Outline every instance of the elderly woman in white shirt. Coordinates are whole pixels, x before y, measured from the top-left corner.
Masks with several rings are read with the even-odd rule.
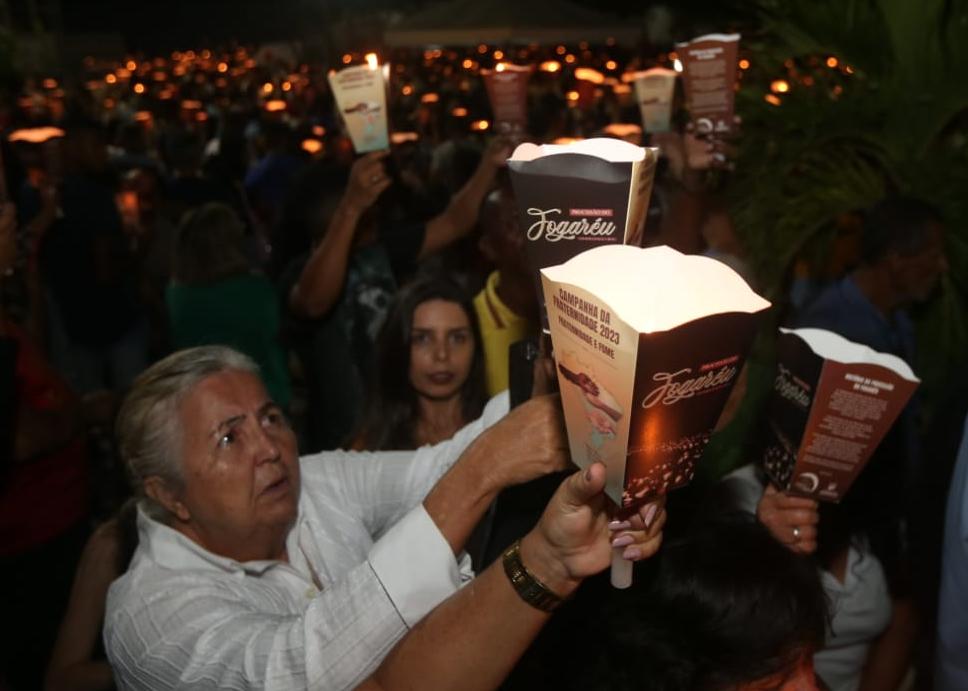
[[[410,628],[472,577],[467,557],[455,558],[497,491],[568,465],[558,403],[552,398],[536,399],[508,414],[506,396],[491,400],[481,417],[449,441],[413,452],[360,453],[332,451],[298,459],[294,437],[283,415],[269,399],[251,361],[228,348],[206,347],[178,352],[149,369],[136,382],[118,417],[120,451],[143,498],[138,519],[140,544],[128,571],[110,587],[105,622],[105,644],[119,687],[143,689],[180,688],[352,688],[363,681]],[[613,534],[612,540],[631,536],[627,557],[635,560],[655,552],[659,519],[646,526],[638,516]],[[523,570],[560,563],[534,538],[523,542],[515,558]],[[554,601],[555,592],[547,586],[537,601],[539,605]],[[571,572],[576,581],[589,573]]]

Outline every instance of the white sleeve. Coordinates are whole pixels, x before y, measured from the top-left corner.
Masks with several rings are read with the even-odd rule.
[[[367,561],[348,572],[342,580],[312,596],[301,615],[273,609],[271,600],[285,594],[269,587],[269,601],[257,602],[227,584],[225,578],[196,571],[178,573],[152,566],[153,577],[134,583],[126,577],[111,587],[104,632],[105,645],[119,689],[248,689],[285,690],[303,688],[329,691],[354,688],[370,675],[408,629],[459,588],[465,578],[448,545],[422,507],[417,506],[372,547]]]
[[[480,434],[507,414],[509,407],[508,394],[504,392],[490,400],[480,417],[457,432],[453,438],[433,446],[426,446],[414,451],[362,452],[346,451],[325,452],[300,459],[304,488],[310,500],[338,503],[349,513],[360,517],[372,535],[381,535],[424,499],[435,484]]]
[[[753,464],[748,464],[733,471],[724,477],[720,482],[725,494],[728,496],[730,505],[726,508],[742,511],[756,515],[758,506],[766,489],[757,476],[756,469]]]

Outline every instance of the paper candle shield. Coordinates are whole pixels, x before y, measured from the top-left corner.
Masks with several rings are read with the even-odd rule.
[[[761,314],[770,306],[728,266],[710,258],[682,254],[665,246],[647,249],[615,245],[592,249],[561,265],[541,270],[572,460],[582,468],[598,460],[607,466],[606,493],[626,511],[689,482],[743,364]]]
[[[633,80],[636,96],[645,130],[650,133],[661,133],[670,131],[674,92],[678,73],[673,70],[658,67],[628,75]]]
[[[687,106],[697,134],[714,134],[722,136],[732,134],[734,127],[734,86],[736,79],[738,42],[740,34],[710,34],[696,38],[689,42],[676,44],[682,64]]]
[[[534,273],[536,288],[541,297],[539,269],[560,264],[580,253],[602,244],[640,244],[653,184],[658,149],[641,147],[612,138],[592,138],[565,145],[537,145],[526,143],[517,147],[508,162],[521,227],[526,236],[526,249],[529,265]],[[547,328],[546,313],[542,310],[543,327]]]
[[[767,441],[763,456],[764,467],[776,485],[792,494],[833,502],[841,500],[894,422],[919,384],[909,366],[898,357],[878,352],[826,330],[806,328],[793,330],[781,329],[777,347],[777,370],[768,411]]]
[[[527,94],[529,78],[533,70],[533,66],[521,66],[508,63],[500,63],[497,69],[492,70],[486,69],[481,70],[493,115],[495,131],[500,134],[521,138],[527,129]]]
[[[385,83],[383,71],[378,68],[374,69],[368,65],[360,65],[329,73],[329,80],[339,112],[344,121],[355,150],[360,154],[389,148]]]

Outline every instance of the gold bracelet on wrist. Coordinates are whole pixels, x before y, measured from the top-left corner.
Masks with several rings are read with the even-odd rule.
[[[556,594],[529,571],[522,562],[520,554],[520,540],[516,540],[502,555],[502,560],[505,572],[518,595],[528,604],[545,612],[552,612],[564,602],[564,598]]]

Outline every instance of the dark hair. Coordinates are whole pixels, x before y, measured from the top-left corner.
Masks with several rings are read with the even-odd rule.
[[[194,171],[201,167],[204,149],[204,144],[200,136],[193,131],[180,129],[170,133],[165,146],[166,162],[174,171]]]
[[[588,664],[588,688],[597,689],[595,679],[612,691],[630,691],[645,688],[655,691],[718,690],[792,671],[800,659],[823,645],[827,624],[827,603],[818,572],[812,560],[795,554],[772,538],[766,529],[747,515],[733,514],[701,520],[682,538],[662,546],[654,579],[614,593],[600,619],[608,622],[607,638]]]
[[[366,413],[360,436],[364,447],[371,450],[416,448],[414,433],[418,417],[417,395],[409,379],[412,325],[414,314],[418,306],[430,300],[442,300],[459,304],[467,316],[473,336],[474,353],[470,371],[460,393],[464,420],[471,421],[479,417],[486,401],[483,348],[475,311],[468,293],[453,279],[443,274],[419,277],[399,291],[381,330],[377,346],[376,366]]]
[[[199,284],[210,283],[245,272],[250,268],[246,253],[244,228],[233,208],[221,203],[210,203],[185,214],[178,228],[175,249],[172,275],[175,280],[189,284]]]
[[[890,197],[878,203],[865,214],[863,227],[862,250],[862,263],[870,265],[893,251],[905,256],[909,256],[921,252],[930,241],[931,226],[943,224],[942,216],[936,208],[922,200],[906,197]]]

